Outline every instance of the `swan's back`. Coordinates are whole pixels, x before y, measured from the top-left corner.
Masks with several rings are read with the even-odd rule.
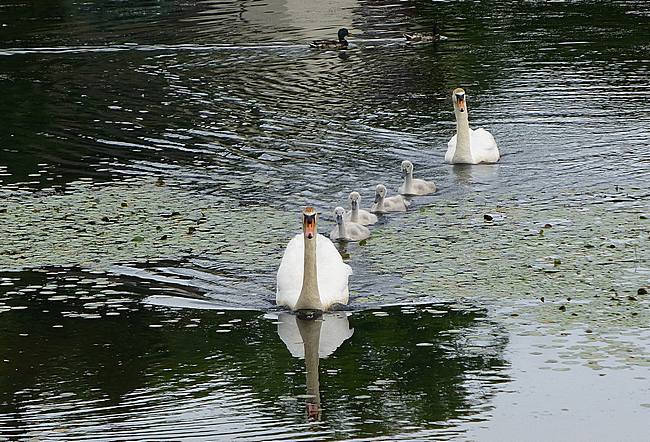
[[[437,188],[434,182],[421,179],[414,178],[411,184],[411,188],[407,190],[405,182],[398,188],[398,192],[403,195],[425,195],[436,192]]]
[[[470,147],[472,151],[472,155],[477,162],[493,163],[499,160],[500,156],[496,141],[492,134],[488,131],[482,128],[478,128],[478,129],[471,131],[471,136]]]
[[[347,224],[346,228],[351,239],[355,241],[360,241],[366,239],[370,237],[370,230],[366,227],[358,223],[353,223],[351,222]]]
[[[358,223],[362,225],[370,225],[374,224],[379,220],[375,214],[371,213],[364,209],[358,209]],[[345,222],[350,222],[352,219],[352,212],[347,210],[345,217]]]
[[[339,227],[336,225],[330,234],[330,239],[333,241],[341,240],[354,241],[361,241],[370,237],[370,230],[365,226],[359,223],[349,221],[345,222],[346,237],[343,239],[340,235]]]
[[[456,148],[457,140],[457,134],[454,134],[451,138],[448,143],[448,148],[445,155],[445,162],[450,163],[452,163]]]
[[[472,164],[485,163],[493,163],[498,162],[500,156],[496,141],[490,132],[482,128],[470,129],[470,150],[472,157]],[[456,148],[457,138],[457,134],[454,134],[448,143],[448,149],[445,155],[445,161],[448,163],[452,163]]]
[[[317,279],[320,297],[324,310],[336,303],[347,304],[349,298],[348,279],[352,272],[351,267],[343,262],[340,254],[332,242],[322,235],[318,234],[317,239],[316,257],[317,267]],[[276,303],[289,308],[293,310],[298,300],[302,287],[304,267],[304,234],[297,234],[287,245],[277,273]]]
[[[402,195],[396,195],[394,196],[386,197],[384,200],[384,207],[389,211],[406,211],[409,205],[410,205],[410,201],[406,200]]]

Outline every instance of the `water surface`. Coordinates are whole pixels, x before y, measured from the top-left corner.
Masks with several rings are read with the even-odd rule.
[[[0,5],[0,279],[0,337],[6,349],[0,369],[0,438],[62,440],[95,439],[391,439],[522,440],[521,429],[573,440],[643,440],[648,413],[647,384],[650,363],[649,298],[638,290],[650,284],[648,223],[650,112],[649,8],[641,1],[547,3],[527,2],[341,2],[123,2],[108,4],[33,1]],[[341,245],[341,252],[352,268],[350,311],[343,317],[352,333],[321,360],[302,356],[279,334],[282,312],[274,306],[275,274],[285,243],[299,231],[298,213],[305,204],[321,210],[321,233],[333,227],[331,211],[357,189],[367,207],[379,182],[394,192],[400,183],[399,166],[403,158],[414,162],[416,175],[437,181],[438,194],[414,200],[413,211],[382,217],[368,243]],[[461,85],[468,93],[471,125],[492,131],[503,155],[499,164],[468,167],[444,165],[443,156],[455,128],[449,91]],[[351,29],[353,48],[343,53],[311,51],[306,45],[311,39],[333,37],[341,25]],[[400,39],[403,31],[428,29],[437,20],[448,40],[435,45],[408,46]],[[346,337],[345,326],[334,334],[324,320],[320,334]],[[293,322],[297,347],[306,339]],[[319,395],[314,395],[314,372],[319,373]],[[583,402],[575,398],[594,385]]]

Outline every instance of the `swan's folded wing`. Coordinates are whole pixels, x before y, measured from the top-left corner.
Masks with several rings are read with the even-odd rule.
[[[457,142],[457,134],[454,134],[448,142],[448,149],[455,149]]]
[[[288,243],[281,261],[277,274],[276,303],[282,305],[292,308],[296,303],[302,287],[303,271],[304,267],[303,263],[304,255],[304,239],[302,234],[298,234]]]
[[[377,222],[378,220],[377,216],[376,215],[371,213],[368,211],[362,209],[361,211],[360,209],[360,215],[362,215],[368,219],[365,220],[369,223],[373,224]]]
[[[479,158],[483,162],[495,162],[499,160],[500,156],[496,141],[492,134],[488,131],[482,128],[477,129],[472,131],[471,136],[471,145],[474,157]]]
[[[347,304],[348,300],[348,279],[352,272],[351,267],[343,262],[340,254],[333,243],[326,237],[319,235],[317,246],[318,278],[318,283],[320,295],[325,308],[327,308],[336,303]]]
[[[457,140],[457,134],[454,134],[448,143],[448,148],[445,155],[445,162],[450,163],[452,162],[455,153]]]
[[[491,133],[483,128],[478,128],[472,131],[472,142],[476,141],[481,146],[479,147],[489,149],[493,148],[497,148],[497,144],[495,139]]]
[[[357,234],[359,239],[361,240],[369,238],[371,235],[369,228],[360,224],[357,224],[358,233]]]

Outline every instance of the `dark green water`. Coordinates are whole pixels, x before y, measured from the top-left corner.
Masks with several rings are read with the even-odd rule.
[[[11,2],[0,5],[0,344],[0,440],[329,440],[645,440],[650,409],[650,299],[641,289],[650,285],[650,111],[650,8],[645,1],[505,2],[341,2],[166,2]],[[382,217],[367,244],[340,247],[352,269],[350,311],[303,324],[274,306],[275,274],[285,243],[298,232],[297,214],[305,204],[322,211],[321,234],[331,230],[333,207],[346,204],[349,191],[359,190],[364,208],[370,204],[375,184],[385,183],[392,194],[400,183],[399,164],[405,158],[414,162],[417,176],[436,180],[438,194],[416,200],[408,213]],[[471,127],[483,126],[495,135],[503,157],[495,166],[453,167],[442,161],[455,127],[449,91],[460,85],[468,91]],[[311,51],[306,45],[311,39],[332,37],[341,25],[352,30],[352,49],[344,53]],[[436,19],[448,39],[436,45],[406,46],[401,39],[402,31],[427,29]]]

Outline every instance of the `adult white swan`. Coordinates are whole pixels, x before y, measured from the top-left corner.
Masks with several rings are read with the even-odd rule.
[[[474,130],[469,128],[468,113],[465,91],[461,88],[457,88],[452,93],[452,98],[457,126],[457,133],[450,139],[445,157],[446,163],[460,164],[496,163],[500,158],[499,151],[495,140],[491,133],[482,128]]]
[[[302,214],[303,233],[297,235],[288,243],[277,273],[277,280],[276,303],[294,310],[311,310],[322,311],[330,309],[334,304],[347,304],[349,298],[348,279],[352,272],[351,267],[344,263],[338,251],[332,242],[324,236],[317,233],[317,212],[311,207],[307,207]]]

